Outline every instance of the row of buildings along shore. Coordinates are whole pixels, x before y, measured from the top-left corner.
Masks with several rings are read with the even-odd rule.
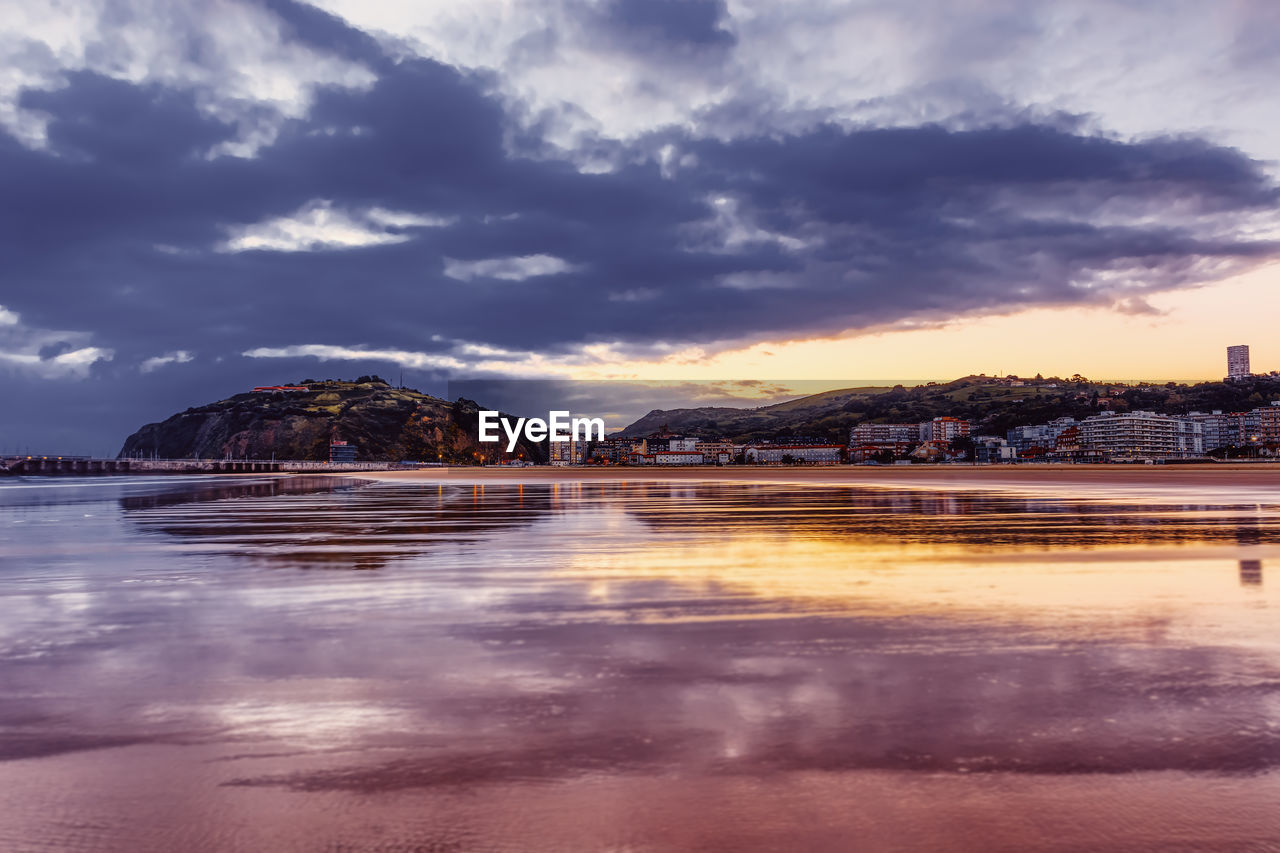
[[[1107,411],[1080,420],[1066,416],[1046,423],[1013,427],[1003,436],[974,434],[973,422],[947,415],[918,423],[865,423],[852,427],[847,445],[798,438],[782,441],[743,444],[675,435],[664,430],[643,438],[614,437],[587,443],[551,443],[551,465],[600,464],[667,465],[788,464],[834,465],[843,463],[888,464],[959,461],[980,463],[1173,461],[1203,459],[1209,454],[1254,457],[1280,456],[1280,400],[1248,411],[1227,413],[1219,410],[1172,415],[1143,411]],[[1247,379],[1252,376],[1248,345],[1227,347],[1227,382]],[[1010,384],[1023,385],[1016,377],[1008,377]]]
[[[1280,446],[1280,401],[1244,412],[1193,412],[1173,416],[1146,411],[1106,412],[1079,420],[1067,416],[1046,423],[1014,427],[1001,436],[974,434],[971,421],[944,416],[918,423],[866,423],[852,427],[847,445],[802,438],[751,443],[683,436],[661,431],[642,438],[613,437],[590,442],[565,442],[550,444],[551,465],[607,464],[612,465],[834,465],[844,463],[891,464],[958,461],[984,463],[1042,462],[1081,462],[1194,460],[1228,447],[1250,457],[1274,456]]]
[[[1229,448],[1245,451],[1244,455],[1271,456],[1280,444],[1280,400],[1248,411],[1228,413],[1217,411],[1168,415],[1145,411],[1107,412],[1078,421],[1072,418],[1060,418],[1045,424],[1021,426],[1008,430],[1001,447],[1011,460],[1045,459],[1049,461],[1077,462],[1124,461],[1142,459],[1194,459]]]
[[[663,431],[641,438],[612,437],[589,442],[560,442],[550,444],[550,464],[559,466],[584,464],[680,466],[684,465],[777,464],[835,465],[846,461],[848,448],[842,444],[797,438],[782,442],[736,444],[728,440],[687,437]]]

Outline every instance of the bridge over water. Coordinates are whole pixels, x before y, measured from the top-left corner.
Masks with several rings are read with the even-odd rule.
[[[390,463],[380,462],[351,462],[337,463],[294,460],[208,459],[161,459],[99,458],[79,456],[24,456],[0,456],[0,475],[74,475],[81,476],[123,474],[256,473],[322,473],[385,470],[395,467]]]

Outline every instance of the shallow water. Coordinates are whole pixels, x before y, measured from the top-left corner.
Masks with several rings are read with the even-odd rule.
[[[1280,850],[1280,575],[1280,507],[1252,502],[1106,500],[980,492],[736,483],[461,485],[367,484],[339,478],[0,480],[0,850],[1076,850]]]

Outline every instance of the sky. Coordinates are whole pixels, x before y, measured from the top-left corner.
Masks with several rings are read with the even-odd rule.
[[[1280,369],[1273,328],[1280,272],[1280,6],[1267,2],[834,2],[830,0],[474,0],[470,2],[81,0],[49,4],[0,2],[0,452],[113,453],[138,425],[258,385],[375,373],[441,394],[456,377],[705,380],[952,378],[974,372],[1166,379],[1221,378],[1227,344],[1251,344],[1255,370]]]

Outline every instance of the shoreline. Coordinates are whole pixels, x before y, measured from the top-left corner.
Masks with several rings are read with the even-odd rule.
[[[159,482],[169,479],[213,480],[334,478],[368,483],[479,486],[618,484],[726,484],[943,491],[997,491],[1107,501],[1139,499],[1157,502],[1223,502],[1280,505],[1280,463],[1222,463],[1211,465],[1056,464],[1021,465],[806,466],[574,467],[533,466],[521,468],[462,466],[397,470],[276,472],[193,472],[140,475]],[[51,475],[23,477],[27,485],[36,480],[52,484],[70,479],[109,482],[135,479],[138,475]]]
[[[782,468],[770,466],[746,466],[660,469],[628,467],[597,468],[577,467],[482,468],[467,467],[361,472],[361,478],[380,482],[493,484],[651,482],[751,482],[806,485],[849,485],[896,488],[1059,489],[1070,487],[1107,490],[1118,489],[1261,489],[1280,499],[1280,464],[1246,463],[1207,466],[1089,465],[983,466],[846,466]]]

